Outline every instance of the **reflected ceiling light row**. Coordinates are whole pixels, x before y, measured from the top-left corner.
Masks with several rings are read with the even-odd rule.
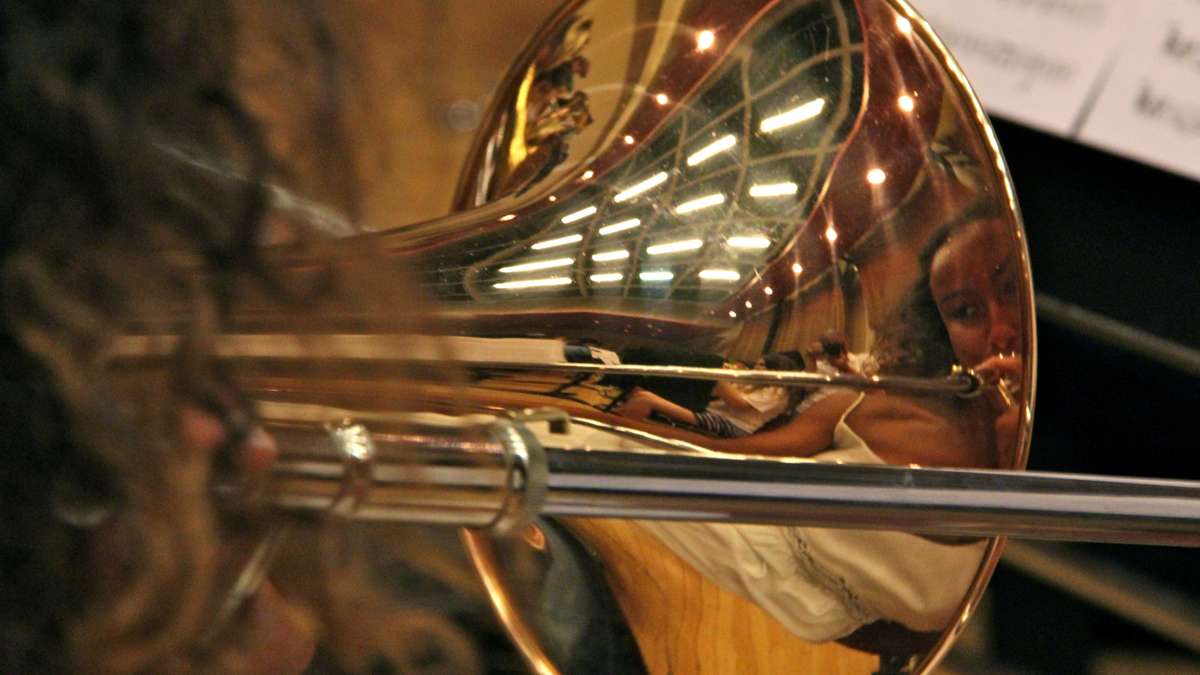
[[[669,281],[673,279],[674,275],[671,271],[659,270],[657,271],[644,271],[639,274],[639,278],[643,281]]]
[[[712,281],[739,281],[742,275],[735,270],[719,269],[706,269],[701,271],[696,275],[702,279]],[[675,277],[674,273],[668,270],[649,270],[639,273],[638,278],[643,281],[670,281]],[[602,272],[590,275],[589,279],[594,282],[601,283],[608,283],[623,280],[623,274],[618,272]],[[549,282],[550,280],[538,279],[531,282]],[[509,284],[519,284],[523,282],[503,282]],[[544,285],[557,285],[555,284],[545,283]],[[507,286],[513,288],[519,286]]]
[[[736,144],[737,140],[733,134],[728,134],[719,138],[698,150],[694,153],[687,157],[686,162],[688,166],[695,166],[703,162],[719,153],[733,148]]]
[[[561,223],[568,224],[575,222],[593,215],[597,212],[597,206],[589,206],[561,217]]]
[[[582,235],[577,233],[535,243],[530,247],[534,250],[543,250],[566,245],[582,241]]]
[[[735,270],[721,269],[703,269],[698,274],[699,278],[712,281],[737,281],[741,278],[741,274]]]
[[[646,253],[652,256],[663,255],[700,249],[703,245],[703,241],[699,239],[688,239],[652,245],[647,247]]]
[[[798,106],[764,119],[760,124],[760,132],[769,133],[812,119],[821,113],[825,105],[825,98],[816,98]]]
[[[665,171],[654,174],[650,177],[627,188],[614,196],[613,201],[619,203],[626,201],[658,186],[665,182],[669,176]]]
[[[632,218],[604,226],[598,229],[599,236],[606,236],[615,233],[638,227],[641,223],[640,219],[636,218]]]
[[[702,239],[688,239],[654,244],[647,247],[646,253],[652,256],[672,254],[700,249],[703,245]],[[568,266],[574,262],[574,258],[560,258],[518,264],[500,268],[500,273],[514,273]],[[771,241],[764,236],[749,235],[729,237],[726,241],[731,247],[746,249],[764,249],[770,247]],[[627,259],[631,255],[627,249],[615,249],[592,254],[592,260],[599,262],[607,262]],[[535,244],[534,248],[548,248],[580,241],[583,236],[576,234]]]
[[[905,112],[912,112],[915,107],[915,100],[910,96],[906,94],[899,96],[898,105],[901,110]]]
[[[678,204],[674,209],[677,214],[685,214],[720,205],[725,202],[725,195],[721,193],[714,193]]]
[[[733,248],[750,249],[768,249],[771,244],[770,240],[764,236],[758,235],[739,235],[726,238],[727,244]]]
[[[572,284],[572,279],[568,277],[552,277],[548,278],[529,279],[496,283],[493,288],[506,290],[546,287],[564,286]]]
[[[824,236],[828,242],[832,243],[836,242],[838,238],[838,234],[836,230],[833,225],[829,225],[824,232]]]
[[[508,274],[570,266],[574,262],[574,258],[561,258],[557,259],[552,259],[536,261],[503,267],[499,269],[500,273]]]
[[[715,33],[711,30],[702,30],[697,33],[696,40],[696,50],[701,52],[710,49],[715,43]]]
[[[887,175],[885,171],[879,168],[872,168],[866,173],[866,178],[869,183],[873,185],[879,185],[886,181]]]
[[[493,284],[494,288],[502,290],[516,290],[534,288],[559,287],[573,284],[571,277],[548,277],[542,278],[500,282]],[[713,281],[737,281],[742,277],[737,271],[720,269],[706,269],[697,273],[701,279]],[[640,280],[644,281],[659,282],[672,280],[675,276],[672,272],[664,270],[643,271],[638,275]],[[589,280],[594,283],[611,283],[621,281],[625,276],[621,273],[597,273],[589,276]],[[747,301],[747,307],[752,306]]]
[[[613,250],[597,253],[592,256],[592,260],[599,262],[606,262],[626,259],[630,256],[628,250],[622,249]]]
[[[749,189],[749,196],[757,198],[766,198],[790,195],[795,195],[798,191],[798,185],[793,182],[779,182],[781,183],[759,184],[751,185]]]

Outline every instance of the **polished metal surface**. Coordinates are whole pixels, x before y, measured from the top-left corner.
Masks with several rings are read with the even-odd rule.
[[[569,3],[548,22],[512,70],[490,110],[460,184],[459,209],[487,208],[486,219],[415,225],[382,235],[391,250],[415,253],[421,288],[435,298],[443,331],[483,339],[460,357],[471,363],[468,401],[480,407],[553,406],[611,425],[725,452],[810,457],[818,460],[986,469],[1023,467],[1032,418],[1034,354],[1032,290],[1022,233],[1009,181],[987,123],[956,65],[909,6],[882,2],[686,2],[657,4],[595,1]],[[764,488],[736,482],[752,465],[732,462],[727,478],[688,494],[672,493],[674,465],[647,473],[639,455],[565,454],[551,472],[548,513],[664,517],[668,513],[755,521],[771,509],[748,495]],[[816,386],[793,397],[771,383],[730,387],[636,373],[640,366],[703,370],[747,368],[947,381],[956,369],[981,369],[986,377],[979,398],[921,394],[881,383],[859,398]],[[881,655],[880,668],[928,668],[929,639],[854,640],[848,643]],[[558,343],[579,371],[630,368],[623,376],[553,373],[563,361],[499,344],[514,337]],[[846,504],[823,509],[799,496],[795,509],[773,501],[782,522],[847,525]],[[705,543],[658,534],[719,586],[722,565],[736,566],[735,551],[700,555],[728,557],[725,562],[687,557]],[[979,569],[975,583],[961,587],[963,612],[981,587],[996,552],[989,550],[952,564]],[[943,602],[909,625],[926,636],[936,615],[946,630],[962,622]],[[539,119],[567,114],[588,123],[561,129],[542,145]],[[615,465],[586,479],[557,469],[607,458]],[[910,552],[882,545],[859,558],[902,559]],[[865,508],[857,524],[888,522]],[[821,465],[825,469],[849,478],[857,467]],[[667,669],[685,668],[678,656],[666,659]],[[927,502],[929,514],[957,513]],[[853,359],[833,355],[840,340]],[[774,601],[746,592],[765,608]],[[883,490],[892,500],[914,496]]]
[[[222,335],[214,341],[214,350],[221,358],[272,360],[307,359],[314,348],[318,349],[322,360],[364,362],[379,364],[415,364],[435,362],[469,369],[616,376],[663,377],[711,382],[728,382],[745,385],[769,385],[787,387],[835,387],[857,390],[881,389],[894,392],[951,394],[966,398],[981,394],[984,387],[981,377],[968,370],[956,370],[943,377],[922,377],[841,372],[814,372],[789,370],[708,368],[692,366],[518,361],[498,361],[472,357],[467,350],[442,355],[413,353],[417,344],[435,341],[453,344],[454,339],[411,335],[255,335]],[[143,358],[169,355],[178,345],[174,336],[126,337],[116,340],[115,352],[126,358]]]
[[[544,447],[520,421],[474,422],[498,442],[476,445],[474,452],[487,460],[463,465],[461,447],[448,439],[425,435],[389,436],[391,454],[425,458],[402,479],[407,484],[449,485],[445,471],[433,467],[457,464],[455,482],[462,485],[494,484],[495,465],[521,467],[508,473],[535,479],[509,479],[503,489],[511,499],[497,500],[495,516],[482,528],[497,533],[516,531],[503,517],[513,499],[525,497],[523,526],[540,516],[569,516],[898,530],[922,534],[978,537],[1004,535],[1021,538],[1200,547],[1200,483],[1187,481],[969,469],[937,469],[831,463],[797,459],[768,459],[698,452],[684,453],[653,447],[624,450],[574,446]],[[430,516],[446,505],[443,493],[410,491],[387,465],[376,469],[367,461],[369,482],[352,517],[389,522],[445,523],[445,515]],[[323,459],[314,456],[302,461],[288,457],[275,468],[278,508],[323,513],[322,500],[343,490],[358,474],[333,456]],[[429,418],[410,418],[409,425],[430,427]],[[442,420],[443,429],[454,420]]]
[[[333,440],[322,419],[339,419],[345,411],[304,404],[276,403],[262,406],[263,425],[286,452],[272,468],[277,508],[320,514],[333,513],[365,520],[389,520],[487,527],[509,522],[524,503],[515,492],[515,481],[524,480],[524,467],[518,467],[525,450],[508,444],[516,438],[506,424],[467,419],[442,419],[428,421],[390,416],[357,420],[360,429],[370,425],[369,440],[373,454],[347,463],[343,448]],[[529,501],[536,499],[537,489],[534,485]]]
[[[356,517],[505,528],[519,533],[535,514],[786,523],[770,530],[721,529],[564,518],[562,525],[598,556],[650,672],[727,669],[831,671],[833,661],[849,660],[842,672],[926,671],[965,620],[996,561],[998,545],[970,537],[1000,532],[1063,531],[1073,515],[1039,491],[1045,482],[1009,483],[1002,472],[1025,465],[1032,420],[1036,354],[1028,257],[1012,188],[986,118],[952,58],[915,11],[903,0],[570,0],[548,20],[504,78],[461,175],[454,215],[424,223],[354,223],[310,200],[273,189],[279,232],[269,232],[263,257],[275,284],[304,301],[282,310],[259,297],[240,298],[227,334],[213,343],[284,452],[275,472],[278,507],[327,511],[347,489],[348,474],[325,428],[347,418],[369,430],[375,448],[370,491],[345,507]],[[502,618],[536,672],[558,672],[541,617],[522,615],[512,541],[501,547],[476,532],[465,537]],[[497,430],[466,415],[545,408],[582,420],[560,444],[527,436],[527,422]],[[705,650],[704,613],[734,606],[774,645],[767,651],[747,636],[720,652]],[[746,578],[757,555],[807,585],[782,591]],[[643,595],[651,563],[670,565],[679,584],[652,600]],[[899,532],[832,535],[834,525],[971,535],[948,543]],[[168,329],[151,327],[126,357],[158,359]],[[812,597],[830,601],[836,622],[803,612]],[[190,156],[173,159],[236,181],[236,173]],[[1036,497],[1025,512],[1002,508],[1013,492]],[[1145,521],[1106,522],[1124,537]],[[422,422],[396,413],[449,414]]]

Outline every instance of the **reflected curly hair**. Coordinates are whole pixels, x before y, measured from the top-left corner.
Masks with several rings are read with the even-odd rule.
[[[131,2],[116,0],[9,0],[0,4],[0,240],[3,312],[0,322],[0,412],[6,447],[0,454],[0,596],[0,672],[111,672],[188,670],[196,659],[188,646],[207,618],[217,574],[216,527],[206,489],[207,461],[179,452],[178,411],[182,400],[196,401],[196,392],[226,390],[204,352],[235,286],[263,275],[254,250],[267,201],[260,180],[270,164],[261,133],[233,91],[235,15],[230,3],[217,1]],[[185,346],[169,370],[130,384],[115,375],[109,361],[113,340],[135,322],[166,322],[166,307],[188,307]],[[116,504],[129,527],[127,563],[111,580],[89,568],[89,534],[69,515]],[[185,146],[220,148],[247,170],[249,180],[233,188],[207,181],[165,159],[155,142],[164,138]],[[165,249],[189,261],[189,274],[182,274]]]

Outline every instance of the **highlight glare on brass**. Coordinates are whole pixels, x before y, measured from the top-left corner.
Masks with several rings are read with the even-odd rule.
[[[794,195],[798,192],[799,186],[793,182],[780,182],[782,183],[760,184],[750,185],[749,192],[750,197],[762,198],[766,198],[790,195]]]
[[[628,250],[622,249],[616,250],[604,251],[592,255],[592,259],[598,262],[603,262],[627,259],[630,256]]]
[[[720,193],[715,193],[695,198],[678,204],[674,209],[677,214],[686,214],[720,205],[725,202],[725,195]]]
[[[574,262],[574,258],[557,258],[553,259],[535,261],[502,267],[498,270],[502,273],[507,274],[518,273],[563,267],[569,266]]]
[[[695,250],[702,247],[704,241],[697,239],[683,240],[656,244],[647,247],[646,252],[650,256],[665,255]]]
[[[762,121],[759,128],[764,133],[771,133],[814,118],[822,112],[825,106],[825,99],[817,98],[796,107],[766,118]]]
[[[666,181],[668,177],[667,172],[659,172],[646,179],[627,188],[616,194],[612,201],[619,203],[627,201],[660,185]]]
[[[738,281],[742,276],[736,270],[714,269],[706,269],[701,271],[697,274],[701,279],[719,281]]]
[[[630,229],[638,227],[641,223],[640,219],[634,218],[621,221],[600,228],[597,232],[600,236],[605,236]]]
[[[582,235],[578,234],[573,234],[549,240],[546,240],[535,243],[530,248],[534,250],[541,250],[558,247],[582,241]]]
[[[688,166],[695,166],[716,155],[732,148],[736,145],[737,141],[736,137],[731,134],[727,134],[689,155],[686,162]]]
[[[564,224],[569,224],[583,219],[595,214],[598,209],[594,206],[588,206],[588,207],[569,214],[561,218],[561,222]]]

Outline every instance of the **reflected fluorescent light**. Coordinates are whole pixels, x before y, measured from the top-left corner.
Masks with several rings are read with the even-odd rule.
[[[499,220],[501,222],[507,222],[512,220],[516,218],[516,214],[511,213],[500,217]]]
[[[556,202],[557,200],[557,196],[553,195],[549,195],[548,200],[551,202]]]
[[[713,193],[702,197],[681,203],[675,207],[676,214],[684,214],[719,205],[724,203],[726,197],[721,193]]]
[[[765,286],[763,290],[765,295],[769,296],[773,295],[773,291],[772,287],[768,286]]]
[[[731,309],[728,313],[728,314],[731,318],[735,318],[738,316],[737,315],[736,311],[732,310]]]
[[[595,174],[594,170],[588,169],[582,174],[580,178],[585,181],[591,179]]]
[[[838,234],[833,225],[829,225],[824,233],[825,238],[831,243],[835,243],[838,238]]]
[[[791,267],[793,273],[797,275],[801,274],[803,271],[803,266],[799,263],[794,263]]]
[[[901,110],[905,112],[912,112],[915,107],[915,100],[910,96],[906,94],[900,96],[898,99],[898,105]]]
[[[635,138],[631,135],[625,135],[623,139],[625,144],[630,145],[634,144],[635,142]]]
[[[641,281],[668,281],[674,278],[674,274],[669,271],[645,271],[638,274]]]
[[[798,185],[793,182],[780,182],[782,183],[762,184],[755,184],[750,186],[749,191],[749,196],[757,198],[765,198],[797,194],[798,190]]]
[[[710,143],[686,158],[686,162],[688,166],[695,166],[719,153],[732,148],[736,145],[736,137],[731,134],[727,134]]]
[[[767,249],[771,244],[770,240],[764,236],[756,235],[742,235],[740,236],[731,236],[726,240],[728,245],[735,248],[748,249]]]
[[[651,189],[663,183],[667,180],[668,176],[667,172],[660,172],[648,178],[625,189],[614,196],[614,202],[624,202]]]
[[[598,273],[590,275],[589,279],[594,283],[608,283],[621,281],[623,277],[623,273]]]
[[[712,281],[738,281],[741,277],[740,273],[735,270],[719,269],[703,269],[698,274],[699,278]]]
[[[566,215],[561,218],[561,222],[564,224],[569,224],[590,216],[595,214],[597,211],[597,206],[588,206],[588,207]]]
[[[499,272],[507,274],[570,266],[574,262],[574,258],[559,258],[519,264],[500,268]]]
[[[655,97],[655,101],[660,105],[667,105],[670,100],[668,96],[664,93],[658,93]]]
[[[617,250],[607,251],[594,254],[592,257],[593,260],[599,262],[603,262],[627,259],[629,256],[629,252],[624,249],[619,249]]]
[[[868,171],[866,177],[868,182],[873,185],[877,185],[881,184],[886,180],[887,176],[886,172],[879,168],[873,168]]]
[[[769,133],[813,118],[820,114],[825,104],[825,98],[816,98],[804,104],[764,119],[760,124],[760,130],[765,133]]]
[[[606,236],[618,232],[638,227],[641,223],[640,219],[636,218],[632,218],[605,226],[599,228],[598,233],[601,236]]]
[[[711,30],[702,30],[697,34],[696,43],[696,51],[705,51],[711,48],[715,43],[715,33]]]
[[[896,20],[896,27],[904,34],[910,34],[912,30],[912,25],[910,20],[903,16],[898,16]]]
[[[518,289],[561,286],[569,285],[572,283],[572,279],[568,277],[552,277],[548,278],[530,279],[495,283],[493,288],[502,289]]]
[[[744,304],[747,309],[752,309],[753,306],[751,301],[750,300],[746,300]]]
[[[647,247],[646,252],[649,255],[662,255],[694,250],[701,248],[704,242],[699,239],[689,239],[653,245]]]
[[[534,250],[542,250],[556,247],[578,242],[582,240],[582,234],[574,234],[548,240],[535,243],[530,247]]]

